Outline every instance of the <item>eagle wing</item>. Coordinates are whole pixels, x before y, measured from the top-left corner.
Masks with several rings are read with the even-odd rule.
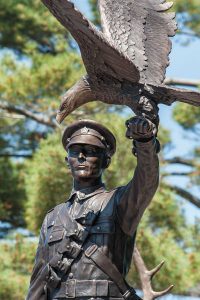
[[[166,11],[170,9],[173,3],[165,0],[98,0],[99,8],[101,16],[101,21],[104,34],[110,42],[112,42],[117,49],[122,52],[137,66],[140,72],[140,83],[146,83],[159,84],[163,82],[166,68],[169,64],[169,59],[168,57],[171,50],[171,42],[169,38],[170,36],[174,36],[177,28],[177,25],[174,19],[175,17],[175,13],[166,13]]]
[[[138,82],[140,78],[140,74],[134,63],[130,61],[128,57],[119,50],[115,48],[111,41],[108,42],[102,33],[75,8],[73,3],[67,0],[42,0],[42,1],[63,26],[68,29],[77,42],[79,46],[84,63],[90,79],[95,80],[103,78],[104,74],[106,74],[119,80],[127,79],[133,82]]]
[[[175,102],[178,101],[189,104],[195,106],[199,107],[200,105],[200,92],[195,90],[183,89],[168,86],[164,85],[154,85],[150,84],[149,87],[151,87],[156,95],[156,96],[155,100],[159,103],[164,103],[162,104],[170,105]]]

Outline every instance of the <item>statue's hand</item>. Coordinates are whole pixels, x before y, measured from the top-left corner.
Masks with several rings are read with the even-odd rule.
[[[126,133],[126,137],[130,139],[135,139],[133,140],[138,141],[145,142],[150,140],[157,135],[157,130],[156,125],[146,118],[141,116],[136,116],[126,121],[126,125],[127,129]]]

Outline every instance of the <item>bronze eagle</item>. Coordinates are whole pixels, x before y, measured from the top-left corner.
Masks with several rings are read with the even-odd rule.
[[[171,42],[169,38],[175,35],[177,29],[177,25],[175,19],[175,13],[168,11],[174,3],[163,0],[99,0],[98,4],[101,17],[102,32],[78,11],[72,2],[67,0],[42,0],[42,1],[63,26],[69,31],[77,42],[79,46],[87,74],[83,77],[70,89],[64,95],[57,116],[57,120],[60,124],[68,114],[87,102],[98,100],[110,104],[127,105],[138,115],[143,115],[152,120],[156,120],[158,111],[157,104],[162,103],[170,106],[174,101],[180,101],[196,106],[200,106],[200,93],[188,90],[169,87],[163,84],[165,76],[166,68],[169,64],[169,54],[171,50]]]

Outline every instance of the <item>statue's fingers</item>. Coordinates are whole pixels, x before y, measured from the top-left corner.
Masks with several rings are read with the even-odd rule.
[[[125,122],[126,127],[128,128],[132,128],[134,126],[136,126],[134,125],[138,122],[137,121],[134,117],[130,119]]]
[[[130,130],[132,134],[136,134],[138,131],[137,127],[138,129],[138,125],[136,124],[131,124],[131,126]]]
[[[147,120],[146,119],[143,123],[143,132],[142,133],[146,134],[150,132],[151,130],[150,124],[149,124]]]
[[[134,131],[137,130],[137,127],[140,120],[136,119],[138,118],[133,118],[129,124],[129,127],[132,128],[130,129]]]
[[[127,131],[126,132],[126,136],[127,138],[131,138],[132,134],[132,132],[134,132],[133,126],[136,126],[134,125],[130,122],[126,122]]]
[[[137,127],[137,131],[142,134],[146,133],[148,131],[147,126],[147,122],[146,121],[141,119],[139,123],[138,121]]]
[[[149,120],[147,120],[149,125],[149,129],[148,132],[153,132],[153,133],[155,136],[157,132],[157,128],[155,124]]]

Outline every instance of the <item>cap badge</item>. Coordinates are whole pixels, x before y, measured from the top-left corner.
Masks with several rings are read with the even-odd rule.
[[[89,130],[86,126],[85,127],[81,129],[81,133],[84,134],[88,134]]]

